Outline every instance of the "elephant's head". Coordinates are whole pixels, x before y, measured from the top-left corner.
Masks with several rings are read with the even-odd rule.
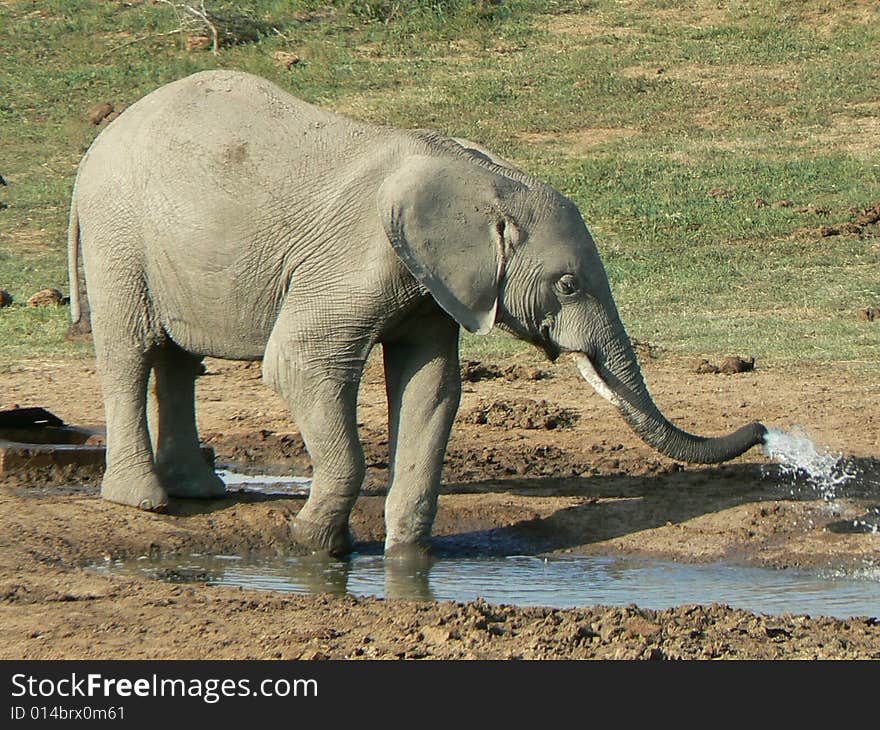
[[[627,422],[645,442],[671,458],[694,463],[715,463],[731,459],[762,441],[767,429],[754,422],[725,437],[705,438],[689,434],[672,425],[657,408],[647,390],[632,345],[621,322],[596,246],[575,205],[555,190],[521,172],[459,148],[443,156],[418,155],[408,158],[400,169],[386,180],[379,193],[379,207],[386,233],[402,261],[445,310],[469,331],[485,334],[496,325],[542,349],[552,359],[571,352],[584,378],[619,410]]]

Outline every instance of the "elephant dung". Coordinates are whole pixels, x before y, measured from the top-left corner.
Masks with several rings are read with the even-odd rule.
[[[755,365],[755,361],[754,357],[742,358],[738,356],[728,356],[718,365],[711,363],[708,359],[702,358],[695,360],[693,364],[693,371],[699,374],[733,374],[747,372],[754,370]]]
[[[212,47],[213,43],[212,39],[205,35],[188,35],[186,38],[186,45],[188,51],[201,50]]]
[[[723,360],[719,368],[719,372],[725,374],[731,374],[747,372],[754,370],[755,364],[755,357],[742,358],[738,356],[729,356]]]
[[[278,51],[273,54],[273,63],[277,66],[288,70],[300,62],[300,58],[294,54],[286,51]]]
[[[533,366],[522,364],[514,364],[503,369],[503,377],[507,380],[511,381],[520,380],[526,380],[533,381],[546,379],[552,377],[549,372]]]
[[[14,301],[12,295],[8,291],[0,289],[0,308],[6,307],[11,305]]]
[[[502,370],[498,366],[491,364],[485,364],[476,360],[463,360],[461,363],[461,376],[463,381],[468,382],[475,382],[499,378],[503,375]]]
[[[525,399],[510,402],[496,401],[489,403],[481,403],[464,418],[471,423],[507,428],[537,429],[550,430],[572,427],[579,419],[579,415],[569,409],[559,407],[544,400],[538,401]]]
[[[98,125],[114,112],[114,108],[112,104],[108,102],[101,102],[90,107],[87,112],[88,120],[94,125]]]
[[[880,223],[880,201],[872,206],[862,210],[855,220],[856,224],[863,226]]]
[[[52,288],[48,288],[39,291],[30,297],[27,302],[27,307],[36,307],[57,306],[64,303],[64,296],[59,290]]]
[[[518,363],[502,368],[498,365],[472,360],[464,360],[461,364],[461,377],[464,382],[475,382],[503,378],[510,381],[521,380],[533,381],[546,379],[551,377],[551,372],[529,365]]]
[[[868,307],[859,311],[859,319],[863,321],[873,322],[874,321],[880,321],[880,308],[876,307]]]
[[[699,374],[717,374],[719,371],[719,367],[713,364],[707,359],[702,358],[694,361],[692,366],[694,371]]]

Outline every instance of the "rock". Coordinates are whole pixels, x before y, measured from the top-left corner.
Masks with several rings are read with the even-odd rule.
[[[109,115],[114,111],[113,105],[108,102],[101,102],[90,107],[87,112],[87,116],[90,122],[94,125],[99,125]]]
[[[437,644],[442,645],[453,638],[453,635],[449,628],[442,626],[426,626],[421,629],[421,633],[424,640],[430,644]]]
[[[633,636],[640,636],[650,638],[654,637],[661,633],[661,626],[657,623],[641,616],[636,616],[627,620],[624,625],[627,632]]]
[[[282,68],[289,69],[300,62],[300,58],[294,54],[284,51],[278,51],[273,54],[273,64]]]
[[[11,305],[14,300],[12,296],[8,291],[4,290],[0,290],[0,308],[6,307]]]
[[[719,372],[726,374],[731,374],[747,372],[754,370],[755,364],[755,357],[743,358],[736,356],[729,356],[723,360],[719,368]]]
[[[300,655],[299,659],[305,661],[325,661],[329,659],[329,656],[323,652],[315,649],[308,649]]]

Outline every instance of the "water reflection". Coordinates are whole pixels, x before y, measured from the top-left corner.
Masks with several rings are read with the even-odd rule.
[[[758,613],[774,614],[789,613],[847,617],[880,615],[880,573],[872,565],[849,573],[744,567],[721,564],[688,565],[634,557],[619,558],[588,556],[524,556],[404,560],[384,558],[380,555],[355,555],[347,561],[318,556],[245,559],[232,556],[193,555],[183,558],[156,560],[145,558],[96,566],[101,571],[145,573],[157,579],[176,582],[198,582],[304,594],[369,595],[392,599],[472,601],[480,597],[490,602],[527,606],[575,607],[580,606],[637,604],[646,608],[660,609],[686,604],[719,602]]]
[[[406,559],[393,559],[384,561],[384,577],[385,597],[392,599],[401,599],[433,601],[437,599],[431,589],[429,578],[431,569],[435,562],[432,558],[425,557]]]
[[[351,563],[347,561],[334,560],[321,555],[299,557],[296,564],[296,570],[292,572],[301,592],[313,594],[326,593],[337,595],[345,595],[348,591],[348,583],[352,568]]]

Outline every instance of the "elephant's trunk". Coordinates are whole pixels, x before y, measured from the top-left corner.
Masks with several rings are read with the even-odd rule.
[[[765,426],[756,422],[749,424],[726,436],[711,438],[692,435],[673,425],[659,410],[648,392],[629,339],[624,332],[622,337],[615,337],[611,350],[603,359],[576,351],[574,357],[583,377],[604,397],[617,407],[624,418],[642,440],[665,455],[675,460],[693,463],[718,463],[735,458],[750,448],[763,442],[767,430]]]

